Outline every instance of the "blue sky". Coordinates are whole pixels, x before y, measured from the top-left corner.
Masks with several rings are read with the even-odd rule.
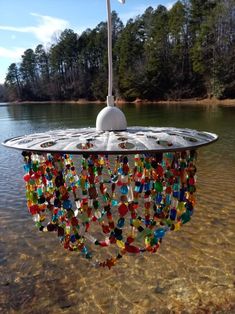
[[[41,0],[37,1],[33,0],[0,0],[0,10],[1,14],[0,23],[0,84],[4,82],[7,70],[10,64],[14,62],[20,62],[21,56],[26,49],[30,48],[34,49],[39,44],[44,44],[47,48],[54,41],[65,28],[71,28],[79,34],[87,28],[93,28],[101,21],[106,21],[106,0]],[[160,4],[165,5],[168,9],[177,1],[171,0],[126,0],[126,4],[122,4],[117,0],[111,0],[112,10],[116,11],[121,19],[124,23],[129,19],[143,13],[147,7],[151,6],[155,8]]]

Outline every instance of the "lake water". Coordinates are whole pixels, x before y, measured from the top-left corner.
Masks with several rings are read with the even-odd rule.
[[[26,208],[23,174],[23,165],[20,152],[0,146],[0,313],[143,313],[235,313],[235,107],[192,105],[142,105],[126,104],[122,108],[126,115],[129,126],[139,125],[144,126],[167,126],[184,127],[218,133],[221,139],[212,145],[200,149],[198,161],[197,204],[193,219],[178,232],[168,233],[157,253],[153,255],[125,256],[112,270],[92,268],[88,262],[76,253],[69,253],[61,248],[56,235],[38,233]],[[87,105],[69,104],[0,104],[0,142],[14,136],[55,129],[94,126],[97,113],[101,110],[102,105],[92,104]]]

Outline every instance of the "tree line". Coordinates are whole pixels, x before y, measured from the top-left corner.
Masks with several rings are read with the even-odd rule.
[[[141,15],[129,20],[124,26],[116,12],[112,12],[113,31],[114,93],[116,97],[128,101],[132,101],[136,99],[157,100],[212,97],[220,98],[235,98],[235,0],[183,0],[175,3],[170,10],[160,4],[155,10],[151,6]],[[107,59],[107,22],[101,22],[93,29],[88,29],[80,35],[76,34],[72,29],[65,29],[56,41],[47,49],[41,44],[37,46],[35,50],[29,48],[25,51],[19,64],[13,63],[9,66],[4,85],[4,96],[8,101],[21,100],[35,100],[39,101],[56,100],[75,100],[83,98],[89,100],[105,100],[107,93],[108,64]]]

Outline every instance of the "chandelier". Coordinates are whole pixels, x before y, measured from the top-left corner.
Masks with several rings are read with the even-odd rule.
[[[5,141],[2,145],[22,151],[24,163],[27,206],[35,224],[40,232],[48,232],[57,235],[62,246],[69,251],[77,251],[97,267],[112,267],[126,254],[132,255],[156,252],[161,244],[165,235],[169,232],[178,230],[191,219],[195,208],[196,176],[197,170],[196,166],[197,152],[198,148],[214,142],[219,138],[216,134],[196,130],[162,127],[127,127],[126,119],[122,111],[116,107],[112,93],[112,30],[110,0],[106,0],[108,16],[108,50],[109,72],[107,106],[97,115],[96,128],[83,128],[59,130],[20,136]],[[99,248],[101,257],[106,254],[105,258],[97,259],[96,254]]]

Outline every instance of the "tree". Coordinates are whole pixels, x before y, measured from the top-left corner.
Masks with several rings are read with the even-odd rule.
[[[218,98],[224,97],[226,86],[226,84],[230,85],[234,80],[234,70],[232,66],[234,59],[235,35],[234,37],[235,25],[234,21],[235,3],[231,0],[218,2],[216,7],[213,2],[211,5],[207,4],[207,18],[201,21],[199,32],[192,49],[192,58],[194,71],[202,75],[204,80],[207,91],[207,95],[210,97],[214,96]]]
[[[149,35],[145,43],[145,52],[146,64],[145,69],[146,81],[146,85],[145,90],[146,98],[151,99],[161,99],[165,98],[168,89],[169,75],[169,56],[170,48],[168,36],[169,31],[168,26],[168,13],[165,7],[160,5],[153,13],[152,21],[150,30]]]
[[[37,69],[36,56],[33,50],[31,49],[27,49],[24,53],[22,57],[22,62],[21,62],[19,70],[22,78],[23,92],[22,94],[27,98],[25,99],[37,99],[39,98],[38,81]]]
[[[235,5],[234,0],[182,0],[176,2],[170,10],[161,5],[154,10],[151,6],[145,12],[134,19],[130,19],[124,27],[116,12],[112,12],[113,31],[114,95],[129,101],[139,98],[152,100],[163,99],[177,99],[181,98],[213,96],[218,98],[229,97],[235,97]],[[38,45],[35,50],[28,49],[24,52],[20,65],[10,64],[6,78],[6,88],[10,99],[41,100],[53,99],[64,100],[83,98],[91,100],[105,100],[107,93],[108,64],[107,55],[107,22],[101,22],[93,29],[88,29],[79,36],[71,29],[65,29],[47,51],[42,45]]]
[[[142,81],[141,77],[143,73],[143,68],[144,40],[142,32],[140,30],[140,19],[139,17],[135,20],[129,20],[125,28],[122,32],[116,43],[115,50],[118,56],[117,61],[117,68],[118,84],[119,94],[128,100],[133,100],[137,98],[141,98],[142,94],[142,89],[140,83]]]
[[[22,88],[20,78],[20,74],[19,69],[16,63],[13,63],[9,66],[8,71],[5,80],[5,85],[6,87],[9,100],[12,100],[21,99]]]
[[[6,93],[6,89],[4,85],[2,84],[0,84],[0,101],[2,102],[6,101],[7,98]]]
[[[41,44],[36,47],[35,52],[36,63],[37,69],[37,80],[38,88],[40,95],[40,99],[44,100],[48,99],[48,95],[50,94],[50,73],[49,60],[49,56],[44,47]]]

